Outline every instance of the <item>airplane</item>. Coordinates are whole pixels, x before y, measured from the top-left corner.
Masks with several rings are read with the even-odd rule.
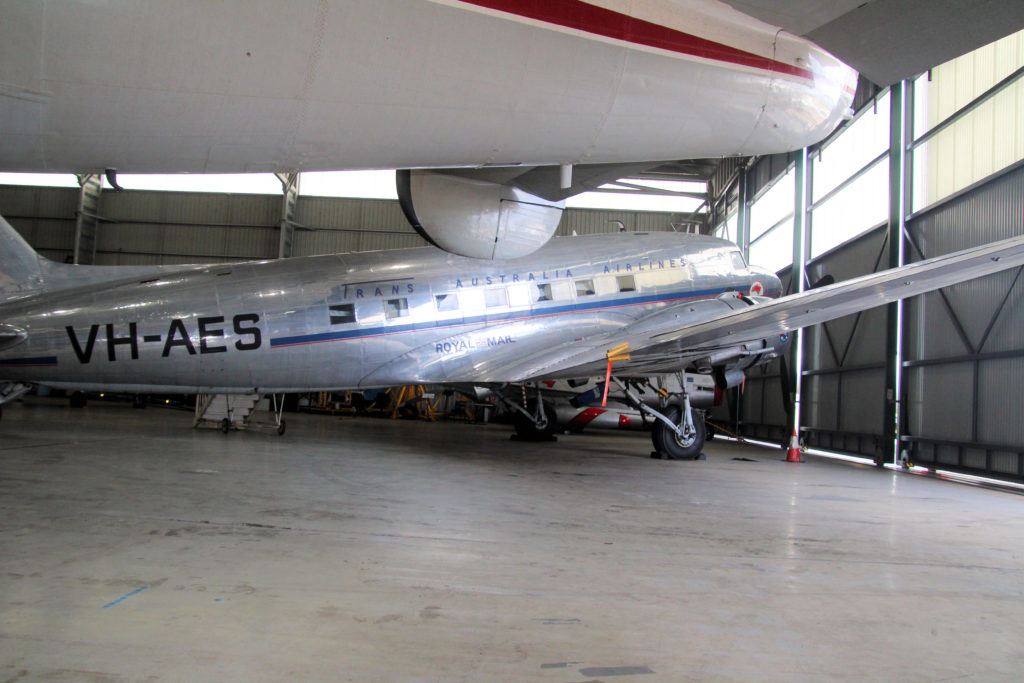
[[[0,393],[8,401],[35,383],[60,388],[121,392],[270,394],[423,384],[533,385],[532,396],[510,404],[530,432],[545,434],[551,427],[540,380],[608,376],[651,421],[655,452],[670,459],[699,455],[706,437],[702,415],[692,405],[683,380],[653,408],[630,390],[630,382],[689,371],[712,375],[721,389],[741,383],[745,370],[784,354],[795,329],[1024,264],[1024,235],[788,296],[774,273],[747,264],[736,246],[718,238],[687,233],[632,233],[556,238],[529,257],[481,261],[430,247],[200,266],[79,266],[52,262],[38,255],[5,220],[0,230]]]
[[[280,392],[430,382],[504,383],[602,375],[611,364],[627,398],[630,379],[693,369],[728,387],[748,368],[783,352],[793,329],[1017,264],[1020,243],[1011,241],[784,298],[775,275],[746,265],[735,246],[706,237],[656,234],[553,239],[565,198],[672,160],[779,153],[815,144],[849,116],[858,81],[850,63],[886,82],[911,75],[914,52],[934,64],[1020,28],[1024,13],[1014,0],[993,0],[963,12],[960,3],[924,3],[928,9],[908,12],[901,3],[719,0],[365,0],[176,2],[46,3],[0,0],[0,127],[0,170],[106,174],[116,188],[117,172],[234,172],[398,168],[398,198],[411,225],[432,245],[423,249],[191,267],[78,267],[41,260],[5,221],[0,226],[0,400],[9,400],[31,384],[130,391]],[[701,446],[703,425],[684,390],[654,407],[635,401],[653,421],[656,451],[682,457]],[[516,411],[539,432],[549,423],[540,389]],[[873,25],[895,30],[903,41],[921,40],[902,55],[879,49]]]

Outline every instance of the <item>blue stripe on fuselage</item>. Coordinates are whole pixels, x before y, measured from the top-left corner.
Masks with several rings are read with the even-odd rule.
[[[443,320],[369,328],[272,338],[270,342],[271,348],[280,348],[293,346],[372,337],[433,329],[439,329],[478,324],[523,320],[593,310],[610,309],[652,303],[669,303],[687,300],[712,298],[729,291],[738,291],[732,288],[631,297],[622,299],[570,304],[526,311],[519,311],[500,314],[486,314],[458,320]],[[740,294],[748,295],[748,291],[738,290]],[[772,292],[767,296],[777,296],[779,292]]]

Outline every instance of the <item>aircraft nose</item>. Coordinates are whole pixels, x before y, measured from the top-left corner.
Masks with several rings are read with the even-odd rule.
[[[770,296],[778,296],[782,295],[782,283],[779,277],[773,272],[763,268],[751,266],[750,269],[754,275],[756,281],[761,283],[765,295]]]

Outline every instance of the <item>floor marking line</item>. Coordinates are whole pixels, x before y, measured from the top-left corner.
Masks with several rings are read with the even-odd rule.
[[[106,609],[115,605],[147,589],[149,586],[142,586],[107,604],[102,606],[102,609]]]

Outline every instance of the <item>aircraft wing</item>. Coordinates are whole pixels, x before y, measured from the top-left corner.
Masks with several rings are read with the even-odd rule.
[[[546,357],[533,356],[520,369],[523,379],[593,376],[605,372],[607,351],[623,343],[629,343],[630,360],[615,363],[617,373],[640,375],[676,371],[694,357],[707,354],[709,350],[789,333],[800,328],[825,322],[861,311],[1024,264],[1024,235],[922,261],[902,267],[867,275],[832,285],[741,308],[719,315],[709,315],[701,309],[701,302],[676,304],[635,325],[625,326],[615,333],[598,338],[577,341],[570,346],[549,349]]]

